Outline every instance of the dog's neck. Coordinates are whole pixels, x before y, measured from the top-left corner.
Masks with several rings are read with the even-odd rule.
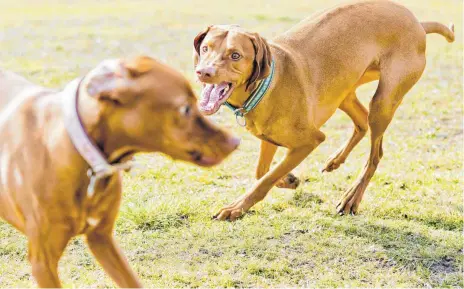
[[[77,92],[78,96],[77,110],[83,126],[87,133],[89,138],[94,142],[107,159],[108,163],[113,164],[118,162],[129,153],[133,154],[131,148],[123,144],[121,140],[121,136],[113,132],[109,132],[106,116],[109,112],[109,108],[104,106],[96,99],[90,96],[82,85],[80,85]]]
[[[260,82],[255,82],[246,89],[246,84],[243,84],[235,88],[232,94],[228,99],[227,102],[228,102],[235,107],[242,107],[245,103],[250,97],[252,93],[259,83]]]
[[[248,87],[247,90],[246,83],[242,84],[234,89],[232,95],[228,98],[227,102],[236,107],[243,107],[245,103],[251,96],[253,92],[264,79],[255,82]],[[263,100],[271,95],[275,87],[274,83],[274,79],[270,84],[264,96],[263,95]],[[276,72],[281,71],[283,67],[282,63],[279,59],[275,59],[273,56],[274,62],[275,60]],[[255,109],[259,108],[260,104],[258,104]]]

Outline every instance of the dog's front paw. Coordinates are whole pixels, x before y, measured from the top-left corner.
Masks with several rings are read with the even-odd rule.
[[[213,218],[217,220],[226,221],[224,220],[234,221],[236,220],[244,214],[248,209],[244,201],[238,201],[234,203],[221,209]]]
[[[296,176],[291,173],[290,173],[276,183],[276,186],[280,188],[295,189],[299,186],[300,182],[300,181]]]

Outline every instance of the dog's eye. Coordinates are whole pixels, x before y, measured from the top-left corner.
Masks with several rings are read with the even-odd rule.
[[[208,47],[207,46],[203,46],[202,48],[202,52],[207,52],[208,51]]]
[[[241,56],[239,53],[235,52],[231,54],[231,59],[234,60],[238,60],[242,57]]]
[[[185,105],[179,108],[180,115],[181,114],[183,116],[190,116],[191,112],[191,107],[189,105]]]

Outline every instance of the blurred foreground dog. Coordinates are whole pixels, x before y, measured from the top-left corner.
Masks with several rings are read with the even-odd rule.
[[[121,199],[121,171],[130,167],[129,161],[136,152],[162,152],[172,157],[204,166],[211,166],[219,163],[238,146],[239,140],[214,126],[199,113],[194,94],[185,78],[174,70],[148,57],[138,57],[127,61],[111,60],[103,62],[85,76],[68,84],[63,91],[54,91],[37,86],[10,72],[0,71],[0,215],[29,238],[29,256],[34,277],[40,287],[61,287],[57,272],[58,262],[70,238],[83,233],[92,252],[110,276],[122,287],[141,287],[140,283],[118,248],[112,234]]]
[[[330,157],[323,171],[335,171],[344,161],[370,128],[371,148],[369,158],[360,175],[351,188],[346,191],[337,206],[339,214],[355,213],[383,154],[382,145],[383,136],[404,96],[419,79],[425,67],[426,33],[440,33],[450,42],[454,42],[454,29],[435,22],[419,22],[409,10],[402,6],[389,1],[364,1],[338,7],[323,12],[304,20],[269,43],[258,34],[233,25],[212,25],[197,35],[194,41],[194,58],[195,70],[199,80],[204,84],[200,108],[206,115],[215,114],[223,103],[233,110],[239,123],[261,140],[261,150],[256,175],[258,181],[249,192],[228,206],[220,210],[216,216],[220,220],[234,220],[264,198],[272,186],[295,189],[300,181],[290,172],[299,164],[326,138],[319,128],[331,117],[338,108],[347,113],[354,123],[354,131],[349,141]],[[379,79],[379,84],[367,110],[356,97],[356,89],[361,85]],[[270,171],[270,166],[278,145],[289,149],[284,159]]]

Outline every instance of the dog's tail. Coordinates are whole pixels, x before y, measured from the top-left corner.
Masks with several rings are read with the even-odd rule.
[[[427,34],[432,33],[436,33],[440,34],[446,38],[449,43],[454,42],[455,38],[454,31],[454,24],[450,23],[448,27],[440,23],[436,22],[421,22],[421,24]]]

